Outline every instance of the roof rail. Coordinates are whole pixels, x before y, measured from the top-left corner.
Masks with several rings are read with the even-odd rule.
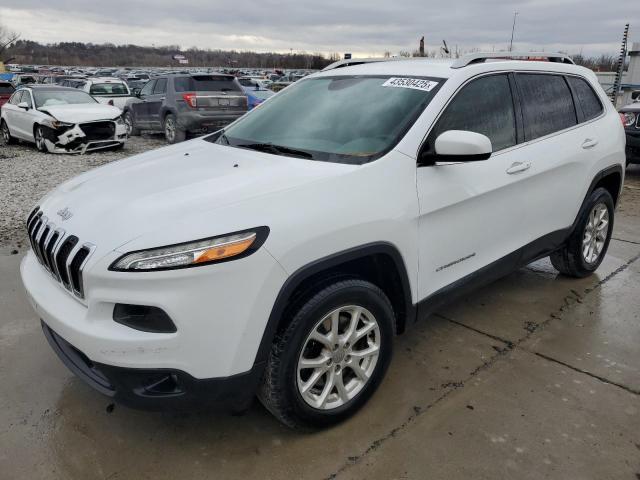
[[[482,63],[489,59],[500,59],[517,60],[521,59],[532,60],[536,60],[545,59],[550,62],[570,64],[574,64],[574,61],[568,55],[560,53],[538,52],[495,52],[493,53],[474,53],[465,55],[456,60],[451,66],[451,68],[461,68],[473,64]]]

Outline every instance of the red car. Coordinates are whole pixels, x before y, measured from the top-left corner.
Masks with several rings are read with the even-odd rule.
[[[15,90],[14,86],[10,82],[0,81],[0,107],[6,103],[9,99]]]

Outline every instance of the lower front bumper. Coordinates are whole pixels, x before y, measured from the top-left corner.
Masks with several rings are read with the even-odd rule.
[[[42,321],[43,332],[50,345],[61,360],[69,369],[90,386],[119,403],[135,408],[150,410],[198,410],[219,409],[234,412],[241,412],[249,407],[256,391],[265,365],[257,364],[248,372],[224,378],[197,379],[182,371],[171,369],[138,369],[112,366],[93,362],[82,352],[61,337]]]

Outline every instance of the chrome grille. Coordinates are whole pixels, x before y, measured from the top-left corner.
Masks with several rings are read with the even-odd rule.
[[[70,234],[66,234],[65,230],[56,227],[43,213],[37,206],[27,218],[27,231],[32,249],[40,264],[61,284],[78,298],[84,299],[84,289],[82,275],[82,271],[95,246],[89,243],[81,243],[78,237]]]

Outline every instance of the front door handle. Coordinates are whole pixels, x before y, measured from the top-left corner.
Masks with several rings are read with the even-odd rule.
[[[582,146],[583,149],[588,149],[593,147],[597,145],[598,143],[599,142],[595,139],[588,138],[586,139],[585,139],[581,146]]]
[[[528,170],[531,166],[531,163],[527,162],[514,162],[506,171],[507,174],[513,174],[521,172]]]

